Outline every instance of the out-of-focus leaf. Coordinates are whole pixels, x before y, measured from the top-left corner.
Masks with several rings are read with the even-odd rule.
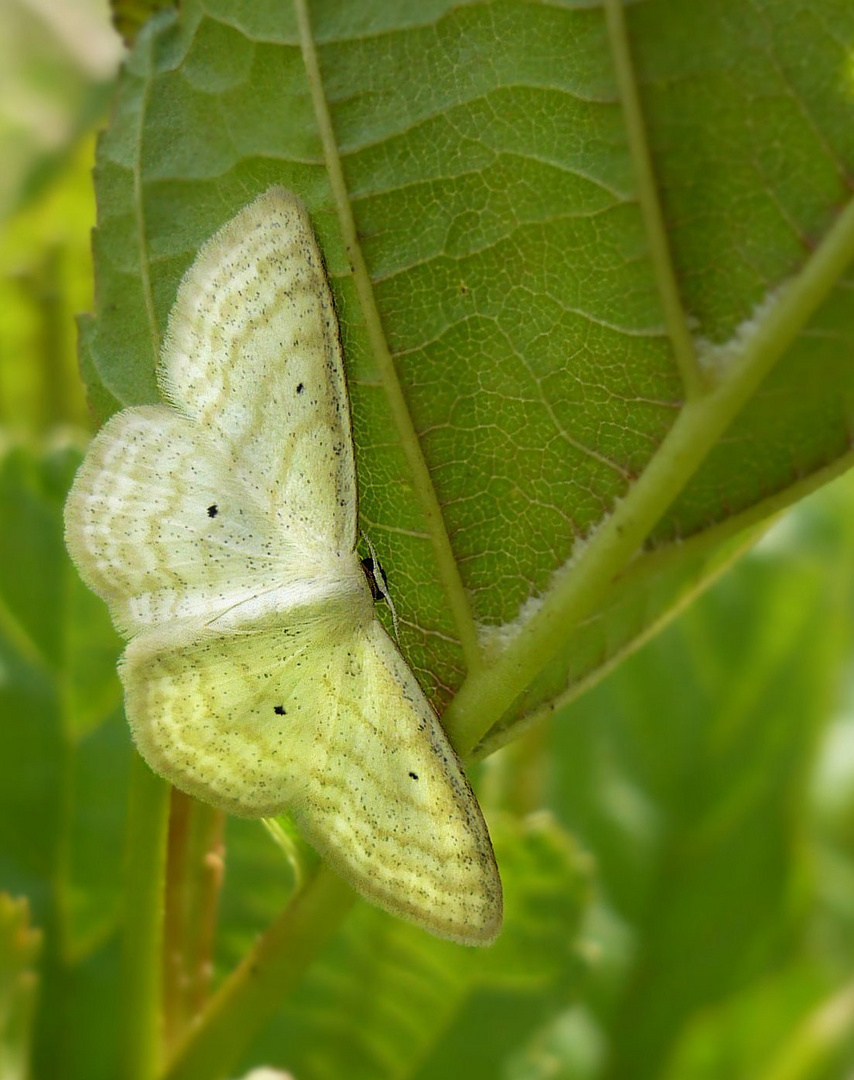
[[[280,1070],[263,1067],[251,1070],[242,1080],[293,1080],[291,1075]]]
[[[665,1080],[716,1080],[724,1074],[731,1080],[807,1080],[850,1075],[850,1065],[854,1057],[854,987],[850,983],[836,992],[818,969],[800,963],[775,978],[753,986],[718,1008],[697,1016],[688,1027],[665,1074]]]
[[[655,642],[569,710],[555,730],[553,743],[563,818],[595,853],[606,897],[633,930],[636,951],[621,981],[599,1003],[611,1047],[609,1079],[659,1077],[683,1029],[712,1004],[731,998],[791,956],[802,938],[812,867],[803,836],[810,762],[837,694],[840,662],[851,648],[852,550],[851,482],[846,480],[767,540]],[[827,981],[833,976],[829,952],[824,962]]]
[[[296,998],[287,1005],[253,1049],[250,1063],[270,1062],[305,1078],[347,1076],[375,1080],[416,1075],[424,1079],[449,1075],[448,1063],[455,1061],[461,1075],[493,1077],[500,1061],[542,1023],[544,1010],[554,1013],[570,999],[583,971],[576,938],[588,891],[589,866],[549,816],[536,816],[525,822],[502,818],[491,823],[505,887],[506,917],[503,933],[492,950],[469,949],[444,942],[361,903],[308,975]],[[251,882],[230,882],[233,890],[251,895]]]
[[[13,448],[0,457],[0,882],[5,889],[28,898],[36,921],[46,932],[36,1044],[36,1075],[92,1080],[111,1077],[114,1037],[105,1038],[105,1011],[115,999],[107,980],[115,977],[115,954],[101,947],[116,925],[120,892],[129,741],[121,710],[115,666],[119,645],[104,607],[89,599],[62,545],[62,508],[69,482],[81,457],[76,450],[58,450],[39,455]]]
[[[49,431],[62,422],[88,427],[91,422],[80,383],[74,316],[92,304],[92,279],[90,263],[90,233],[95,215],[90,173],[94,148],[92,138],[84,141],[65,164],[63,181],[4,221],[0,234],[0,423],[6,433],[22,438]]]
[[[603,1034],[589,1010],[576,1004],[552,1018],[532,1035],[527,1044],[509,1058],[503,1075],[509,1080],[590,1080],[599,1076],[607,1056],[607,1045]]]
[[[103,0],[76,0],[72,3],[43,3],[8,0],[0,8],[0,152],[4,165],[0,181],[0,221],[16,211],[60,173],[79,138],[90,129],[103,112],[120,53],[120,44],[104,16]]]

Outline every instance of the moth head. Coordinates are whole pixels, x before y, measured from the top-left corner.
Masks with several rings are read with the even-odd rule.
[[[366,556],[361,559],[361,565],[367,581],[374,602],[389,601],[387,576],[383,568],[373,556]]]

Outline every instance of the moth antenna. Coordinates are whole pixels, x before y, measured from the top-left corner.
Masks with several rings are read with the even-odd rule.
[[[398,618],[393,600],[387,592],[384,592],[384,597],[392,615],[393,627],[396,643],[400,645],[399,636],[399,631]]]

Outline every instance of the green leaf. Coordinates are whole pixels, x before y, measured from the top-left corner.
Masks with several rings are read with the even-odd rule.
[[[845,44],[854,31],[850,6],[832,3],[832,35],[802,0],[782,0],[760,10],[733,1],[700,7],[666,0],[628,8],[516,3],[315,5],[194,0],[148,24],[126,66],[110,130],[101,143],[98,168],[97,310],[82,339],[83,368],[100,409],[156,400],[155,361],[178,282],[202,242],[251,197],[276,182],[298,191],[313,216],[332,280],[347,357],[360,481],[362,523],[390,576],[406,654],[439,708],[454,739],[466,753],[496,725],[486,745],[511,737],[515,724],[594,681],[714,577],[728,557],[715,546],[848,466],[854,380],[846,358],[852,326],[845,267],[854,251],[854,217],[847,178],[853,159]]]

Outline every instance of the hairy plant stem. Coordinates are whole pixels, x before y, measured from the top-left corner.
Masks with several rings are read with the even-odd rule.
[[[164,1020],[164,1039],[167,1055],[172,1051],[207,1002],[212,972],[212,962],[219,897],[224,868],[222,842],[225,819],[224,813],[173,788],[169,823],[165,905],[163,962],[164,966],[163,1008]]]

